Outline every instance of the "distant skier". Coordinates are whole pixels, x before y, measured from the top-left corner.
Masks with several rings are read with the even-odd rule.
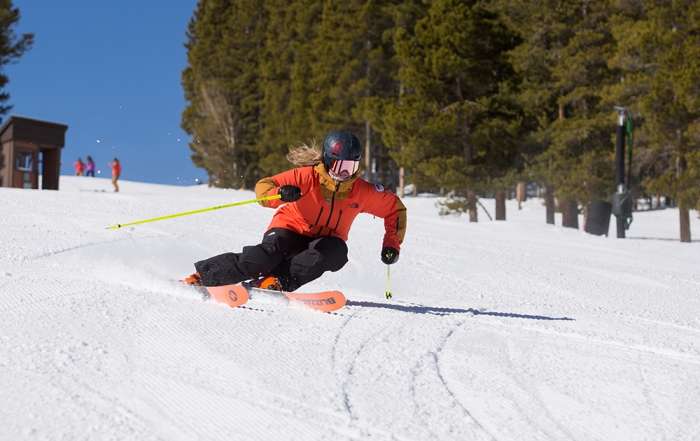
[[[94,177],[95,165],[91,156],[87,156],[87,160],[86,171],[85,176],[89,176]]]
[[[114,187],[114,191],[116,192],[120,191],[118,186],[117,181],[119,179],[122,169],[119,160],[115,157],[113,162],[108,165],[112,168],[112,183]]]
[[[85,163],[83,163],[81,158],[77,158],[79,159],[73,164],[76,170],[75,176],[83,176],[85,168]]]
[[[255,187],[256,197],[261,198],[279,194],[282,198],[261,202],[261,206],[278,208],[260,244],[246,247],[239,253],[225,253],[195,263],[196,272],[180,282],[200,286],[222,286],[254,279],[253,286],[269,289],[292,291],[318,278],[326,271],[338,271],[348,262],[348,249],[346,243],[351,226],[358,213],[368,213],[384,219],[385,230],[380,259],[389,266],[397,261],[406,229],[406,209],[398,196],[379,185],[369,183],[358,177],[362,148],[357,137],[349,132],[337,131],[326,136],[321,151],[314,143],[292,150],[286,157],[300,167],[260,180]]]

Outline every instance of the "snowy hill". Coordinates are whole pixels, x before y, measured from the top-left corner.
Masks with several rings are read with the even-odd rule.
[[[425,440],[516,439],[520,440],[699,439],[700,427],[700,242],[678,243],[678,212],[671,209],[637,214],[626,239],[616,240],[613,219],[609,239],[546,223],[541,200],[529,200],[521,211],[509,204],[506,222],[493,222],[480,212],[481,222],[471,225],[466,217],[439,218],[434,198],[403,198],[408,210],[408,230],[400,261],[391,269],[393,300],[385,300],[386,268],[379,260],[383,222],[360,215],[349,237],[350,261],[341,271],[324,275],[303,290],[340,289],[351,304],[333,315],[260,301],[235,309],[200,300],[198,293],[170,282],[193,272],[193,262],[259,241],[274,211],[253,204],[115,230],[106,226],[251,199],[253,192],[120,182],[120,193],[113,193],[108,179],[61,176],[60,192],[0,188],[0,439],[64,439]],[[690,229],[700,236],[700,221],[693,211]],[[493,200],[482,201],[493,215]]]

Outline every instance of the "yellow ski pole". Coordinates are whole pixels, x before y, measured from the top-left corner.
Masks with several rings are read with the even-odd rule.
[[[247,204],[259,202],[276,199],[278,199],[282,196],[278,195],[270,196],[262,198],[249,200],[240,202],[207,208],[185,212],[148,219],[122,224],[117,224],[106,228],[108,229],[118,229],[123,227],[152,222],[184,216],[200,213]]]
[[[388,299],[392,298],[393,296],[390,289],[390,265],[387,265],[387,289],[385,293],[385,298]]]

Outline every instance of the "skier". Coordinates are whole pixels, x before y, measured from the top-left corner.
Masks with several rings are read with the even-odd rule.
[[[90,176],[94,177],[95,165],[91,156],[87,156],[87,160],[86,171],[85,176]]]
[[[83,163],[81,158],[77,158],[79,159],[73,164],[76,170],[75,176],[83,176],[85,167],[85,163]]]
[[[119,160],[115,157],[113,162],[112,162],[108,164],[112,169],[112,183],[114,187],[114,191],[118,193],[119,189],[117,182],[121,174],[122,169]]]
[[[258,198],[280,194],[281,198],[260,202],[263,207],[278,208],[260,244],[246,247],[239,253],[225,253],[195,263],[196,272],[180,282],[185,284],[199,286],[222,286],[255,279],[251,286],[290,292],[318,278],[326,271],[338,271],[348,262],[348,249],[346,243],[351,225],[358,214],[367,213],[384,219],[385,231],[381,253],[381,261],[388,265],[396,263],[406,229],[406,209],[397,195],[386,190],[380,185],[372,184],[358,177],[362,148],[357,137],[349,132],[335,131],[326,136],[321,152],[313,141],[311,146],[303,145],[287,154],[289,161],[300,167],[261,180],[256,184],[255,191]]]

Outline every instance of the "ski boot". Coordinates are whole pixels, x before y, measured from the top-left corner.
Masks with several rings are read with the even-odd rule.
[[[250,282],[250,286],[256,288],[270,290],[278,291],[282,291],[281,285],[279,281],[276,277],[271,275],[272,276],[262,277],[257,280]]]
[[[179,281],[181,283],[185,285],[202,287],[204,286],[200,275],[198,272],[196,272],[184,279]]]

